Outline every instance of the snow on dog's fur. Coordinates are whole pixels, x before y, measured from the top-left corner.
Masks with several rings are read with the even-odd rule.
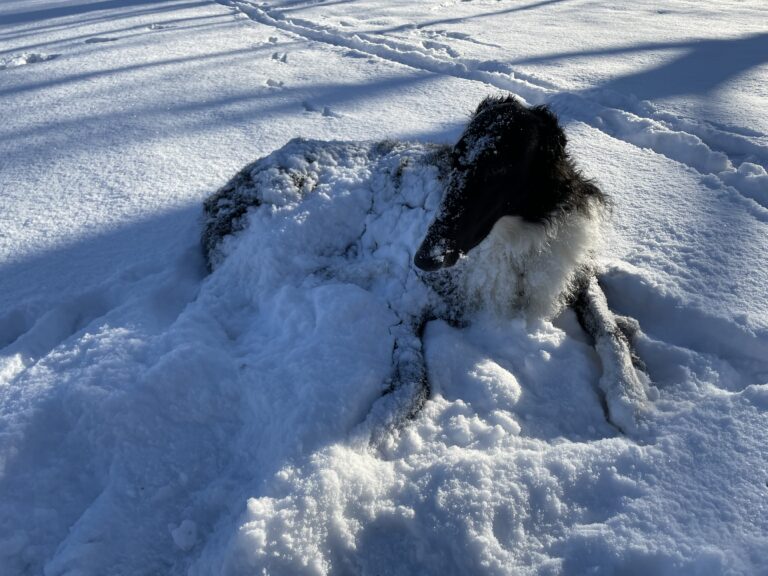
[[[572,301],[579,289],[579,281],[591,267],[592,251],[599,236],[599,217],[575,213],[546,224],[532,223],[515,216],[503,216],[497,221],[486,239],[473,249],[468,257],[459,259],[452,268],[430,273],[438,278],[426,280],[450,302],[452,309],[460,309],[457,315],[463,317],[476,310],[486,310],[502,318],[522,312],[529,318],[553,318]]]
[[[607,199],[595,185],[581,174],[566,151],[566,137],[554,114],[546,107],[527,108],[513,97],[487,99],[480,104],[453,150],[451,175],[439,210],[414,258],[416,266],[430,273],[453,268],[449,281],[438,281],[435,286],[453,285],[446,293],[461,299],[468,306],[488,308],[500,314],[514,308],[531,316],[552,317],[567,303],[572,303],[583,328],[591,335],[603,365],[603,375],[599,384],[610,420],[620,429],[633,430],[646,401],[645,377],[634,369],[628,336],[609,309],[590,262],[590,252],[599,231]]]
[[[594,184],[582,176],[566,152],[566,138],[555,117],[547,107],[528,108],[512,97],[487,99],[480,104],[452,152],[450,177],[441,206],[415,258],[415,265],[428,272],[457,266],[451,280],[460,284],[460,296],[468,306],[494,309],[497,313],[517,309],[536,317],[552,317],[568,299],[596,238],[606,198]],[[472,251],[471,257],[459,258]]]
[[[426,320],[439,317],[452,322],[469,320],[476,311],[489,309],[503,317],[522,313],[529,317],[554,317],[564,305],[573,302],[583,326],[594,338],[608,375],[600,384],[612,420],[625,430],[633,427],[634,408],[644,400],[643,385],[635,380],[627,344],[590,273],[590,254],[607,200],[597,187],[579,173],[566,151],[566,138],[554,115],[545,107],[528,108],[512,97],[483,100],[454,147],[388,142],[375,144],[294,140],[273,154],[246,167],[205,202],[206,224],[202,240],[209,268],[215,269],[238,244],[224,239],[247,232],[251,220],[267,228],[251,248],[286,272],[285,283],[351,282],[379,295],[400,322],[390,330],[394,337],[392,382],[384,399],[370,414],[388,427],[419,409],[430,392],[420,339]],[[418,236],[429,219],[433,220],[417,251]]]

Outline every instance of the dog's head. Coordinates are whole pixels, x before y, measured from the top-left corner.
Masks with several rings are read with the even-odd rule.
[[[413,261],[421,270],[430,271],[452,266],[457,260],[485,239],[499,219],[505,216],[517,216],[529,222],[544,222],[564,206],[572,186],[563,185],[564,181],[578,179],[578,174],[569,161],[565,150],[566,138],[553,113],[544,106],[528,108],[511,96],[504,98],[488,98],[479,105],[452,152],[450,176],[440,209]],[[591,185],[582,179],[584,186]]]

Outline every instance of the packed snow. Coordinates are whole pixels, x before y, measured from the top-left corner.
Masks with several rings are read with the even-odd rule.
[[[0,503],[0,575],[209,574],[768,575],[768,569],[768,72],[768,18],[761,0],[693,4],[682,0],[599,3],[590,0],[302,1],[6,0],[0,4]],[[637,429],[622,432],[608,422],[598,390],[604,367],[570,309],[536,316],[493,307],[493,297],[472,303],[468,322],[424,316],[441,305],[428,280],[411,262],[444,192],[436,153],[454,142],[478,102],[488,94],[513,93],[529,104],[549,104],[559,115],[578,165],[613,199],[610,221],[603,224],[595,258],[609,306],[639,328],[633,343],[649,379],[650,399]],[[224,239],[209,273],[201,246],[203,200],[260,157],[262,205],[249,211],[240,230]],[[412,355],[423,356],[430,395],[423,404],[408,401],[406,388],[396,386]],[[483,285],[496,295],[503,279],[488,269]]]

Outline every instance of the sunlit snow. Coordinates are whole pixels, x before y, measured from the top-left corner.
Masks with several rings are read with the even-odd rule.
[[[692,3],[679,0],[597,3],[586,0],[306,1],[5,0],[0,12],[0,575],[427,575],[759,575],[768,573],[768,88],[768,20],[761,0]],[[469,323],[429,320],[419,336],[413,330],[436,298],[411,261],[443,194],[432,143],[452,144],[482,97],[506,93],[553,108],[565,128],[576,164],[614,200],[595,255],[609,306],[639,323],[636,348],[654,392],[640,428],[623,434],[607,421],[597,386],[603,368],[571,310],[543,319],[474,306]],[[209,274],[200,244],[203,201],[245,165],[270,154],[312,180],[279,184],[280,174],[264,173],[264,207],[250,210],[243,230],[226,239]],[[423,351],[431,395],[412,419],[396,416],[411,406],[389,392],[400,358]]]

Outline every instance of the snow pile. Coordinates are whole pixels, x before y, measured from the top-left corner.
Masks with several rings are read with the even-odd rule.
[[[442,148],[399,144],[357,145],[294,141],[252,169],[262,205],[247,215],[247,227],[224,241],[222,259],[190,305],[167,326],[124,325],[117,317],[91,329],[18,377],[16,390],[29,390],[22,402],[46,407],[32,422],[45,435],[56,434],[50,418],[60,418],[64,454],[77,448],[88,476],[61,477],[59,460],[28,457],[15,462],[11,490],[22,504],[36,492],[52,493],[51,481],[77,498],[66,505],[49,503],[47,526],[16,534],[7,559],[13,567],[37,557],[29,539],[55,538],[95,493],[101,494],[79,519],[46,569],[53,575],[73,569],[101,570],[123,549],[143,551],[125,562],[126,569],[163,565],[182,552],[198,556],[191,568],[205,574],[225,565],[232,574],[266,566],[271,573],[327,572],[354,565],[365,572],[377,570],[378,559],[410,533],[413,550],[392,568],[410,572],[432,557],[436,571],[478,569],[490,562],[500,570],[530,564],[545,534],[533,533],[522,557],[511,551],[517,518],[531,513],[508,499],[519,491],[519,470],[500,455],[568,436],[576,447],[616,434],[606,421],[595,388],[600,369],[570,316],[572,336],[546,322],[478,317],[468,329],[451,328],[441,321],[428,323],[423,339],[432,397],[414,423],[382,437],[402,406],[385,395],[398,372],[408,375],[407,363],[423,353],[414,333],[417,320],[440,305],[410,263],[440,198],[442,186],[435,156]],[[499,512],[510,526],[494,529],[496,512],[487,508],[484,494],[500,481]],[[457,558],[438,553],[442,526],[451,526]],[[31,442],[30,422],[21,418],[17,434]],[[6,508],[9,523],[24,514],[24,505]],[[240,519],[237,504],[256,493],[246,514]],[[181,271],[170,269],[166,277],[184,281]],[[392,540],[391,522],[405,532]],[[485,465],[477,468],[477,454],[484,454]],[[446,489],[445,503],[432,501]],[[633,445],[619,440],[622,451]]]
[[[428,322],[423,338],[431,397],[414,419],[382,438],[365,410],[375,406],[385,380],[370,383],[371,396],[358,404],[348,391],[343,397],[358,407],[358,419],[331,434],[312,424],[331,444],[289,460],[248,503],[246,514],[221,525],[192,567],[192,574],[207,574],[222,569],[229,575],[265,569],[269,574],[364,574],[567,573],[591,570],[720,574],[729,565],[747,573],[757,567],[737,552],[744,545],[757,558],[767,542],[734,539],[737,551],[716,549],[708,542],[720,521],[701,518],[698,530],[681,517],[686,529],[674,526],[681,495],[670,488],[683,480],[690,463],[668,461],[691,452],[684,439],[697,417],[688,419],[669,397],[657,399],[669,412],[653,412],[648,432],[633,439],[620,436],[606,421],[596,390],[601,368],[570,311],[558,318],[558,325],[500,315],[476,315],[468,328],[453,328],[441,321]],[[245,229],[225,241],[224,255],[210,282],[244,278],[258,309],[274,308],[271,294],[290,283],[292,301],[302,292],[350,282],[366,291],[364,306],[373,311],[376,300],[395,314],[389,328],[403,327],[439,304],[414,273],[409,259],[421,239],[441,190],[436,166],[423,163],[435,152],[419,146],[378,146],[296,141],[243,171],[262,205],[248,213]],[[678,356],[669,357],[648,367],[661,384],[673,370],[697,370],[705,361],[697,355]],[[312,386],[332,393],[339,388],[338,375],[329,369]],[[707,474],[723,474],[732,456],[725,453],[710,457]],[[717,383],[724,376],[716,365],[700,373],[701,385]],[[640,334],[641,350],[659,359],[659,344]],[[355,310],[358,301],[334,290],[328,294],[348,301],[344,308]],[[733,487],[721,488],[713,498],[717,502],[733,497]],[[742,509],[758,486],[753,484],[735,506]],[[660,531],[652,516],[663,512],[667,525]],[[294,434],[311,425],[292,421]],[[376,324],[370,312],[366,332]],[[322,356],[341,352],[333,345]],[[731,527],[742,525],[735,512]],[[689,398],[702,392],[689,386]],[[704,428],[703,437],[720,432]],[[362,309],[345,318],[359,319]]]
[[[764,8],[757,0],[717,9],[687,2],[451,2],[448,17],[443,1],[236,2],[237,10],[218,3],[100,1],[0,2],[0,508],[0,575],[195,574],[563,574],[754,575],[768,573],[765,447],[768,441],[768,239]],[[566,126],[573,155],[615,203],[599,254],[608,305],[638,322],[637,351],[657,392],[641,432],[624,436],[607,423],[596,388],[603,374],[595,353],[569,309],[550,321],[476,312],[467,326],[424,317],[442,304],[410,262],[442,193],[439,162],[424,161],[441,149],[422,142],[451,142],[483,96],[511,90],[530,103],[551,103]],[[225,241],[215,271],[208,276],[200,249],[200,203],[239,167],[279,149],[261,165],[262,196],[236,235]],[[432,394],[412,420],[393,418],[419,391],[421,358]],[[377,145],[287,141],[296,136],[329,140],[412,139],[423,143]]]

